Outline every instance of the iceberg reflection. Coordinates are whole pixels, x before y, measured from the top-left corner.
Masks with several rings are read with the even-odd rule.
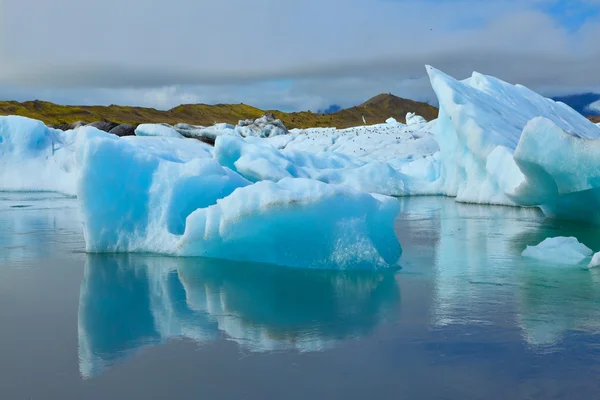
[[[398,311],[400,293],[394,277],[394,271],[333,271],[290,269],[273,266],[191,258],[168,258],[137,255],[88,255],[80,295],[78,332],[79,344],[80,372],[85,377],[94,376],[144,346],[163,343],[172,338],[188,338],[203,343],[223,337],[236,342],[244,351],[257,352],[284,350],[307,352],[327,349],[344,339],[366,335],[388,316]]]
[[[525,258],[520,254],[529,245],[534,245],[549,237],[573,236],[594,250],[600,249],[596,226],[546,219],[535,209],[526,209],[457,204],[451,201],[424,199],[420,202],[405,202],[402,217],[407,220],[417,217],[431,225],[411,225],[408,234],[416,238],[433,237],[430,233],[437,222],[438,239],[429,243],[405,240],[404,257],[424,259],[419,253],[426,253],[427,246],[433,249],[433,298],[431,308],[431,327],[437,329],[451,329],[454,325],[491,326],[516,332],[529,347],[538,352],[556,351],[567,336],[574,333],[600,334],[600,269],[588,270],[577,265],[557,266],[550,263]],[[420,270],[427,271],[429,264],[423,264]],[[402,264],[411,263],[403,257]]]
[[[518,317],[518,323],[523,331],[524,340],[532,347],[547,351],[552,350],[558,345],[569,332],[583,332],[594,334],[600,333],[600,270],[594,269],[590,270],[580,269],[571,270],[567,269],[550,269],[540,263],[537,267],[533,266],[520,277],[522,284],[520,290],[520,307]]]

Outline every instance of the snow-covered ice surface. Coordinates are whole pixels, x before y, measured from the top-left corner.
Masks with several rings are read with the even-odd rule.
[[[389,163],[378,161],[368,162],[339,153],[331,152],[316,152],[293,150],[287,148],[280,150],[268,144],[264,140],[253,138],[242,139],[229,136],[223,136],[218,138],[215,144],[215,157],[221,164],[234,170],[253,182],[265,180],[278,181],[284,178],[305,178],[314,179],[325,183],[342,184],[357,190],[388,195],[399,196],[415,193],[413,179],[394,168]]]
[[[215,144],[215,156],[221,164],[237,171],[251,181],[269,180],[277,181],[286,177],[299,177],[313,179],[328,183],[341,184],[363,191],[396,196],[423,194],[438,194],[431,190],[431,182],[437,180],[439,175],[438,147],[432,132],[436,123],[422,123],[418,116],[410,127],[391,119],[385,124],[344,129],[326,128],[314,128],[303,130],[293,129],[289,135],[270,137],[266,140],[253,137],[239,138],[221,135]]]
[[[342,154],[352,158],[367,162],[378,161],[390,163],[394,167],[399,168],[408,163],[434,154],[438,151],[439,147],[433,134],[436,126],[436,121],[424,124],[420,123],[409,125],[404,125],[391,119],[389,123],[343,129],[327,128],[313,128],[302,130],[294,129],[290,131],[290,135],[280,136],[269,138],[267,142],[280,149],[301,151],[317,153],[324,152]]]
[[[80,174],[78,193],[83,217],[87,251],[95,252],[148,252],[185,256],[200,256],[271,263],[280,265],[325,268],[348,268],[384,266],[397,263],[401,250],[394,233],[393,223],[400,204],[393,198],[360,192],[342,185],[329,185],[315,180],[287,178],[276,183],[267,181],[253,184],[205,153],[203,157],[189,160],[175,159],[146,146],[139,146],[136,140],[125,140],[108,135],[98,135],[84,142],[79,151]]]
[[[523,257],[533,258],[547,262],[551,264],[557,264],[576,265],[589,258],[593,253],[593,251],[581,243],[574,237],[556,237],[546,239],[537,246],[528,246],[522,253]]]

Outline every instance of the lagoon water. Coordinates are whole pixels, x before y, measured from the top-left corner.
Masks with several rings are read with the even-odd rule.
[[[431,197],[401,199],[402,212],[397,221],[397,233],[404,250],[399,271],[316,271],[198,259],[182,259],[135,255],[86,255],[76,200],[46,193],[0,194],[0,399],[186,399],[197,398],[220,399],[321,399],[425,399],[600,399],[600,270],[558,266],[521,258],[523,249],[550,236],[575,236],[594,251],[600,250],[600,236],[594,227],[546,220],[537,210],[457,204],[452,199]]]

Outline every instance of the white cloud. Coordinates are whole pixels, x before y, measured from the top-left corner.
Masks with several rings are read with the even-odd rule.
[[[587,106],[588,110],[589,110],[592,112],[600,114],[600,100],[597,101],[592,103]]]

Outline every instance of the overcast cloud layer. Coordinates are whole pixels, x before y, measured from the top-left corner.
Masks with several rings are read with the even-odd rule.
[[[182,103],[243,102],[261,107],[291,110],[324,108],[333,103],[345,106],[357,104],[378,93],[387,92],[418,100],[435,101],[425,74],[424,64],[430,64],[457,77],[466,77],[474,70],[526,85],[547,95],[600,90],[600,0],[425,0],[415,1],[393,0],[126,0],[3,0],[1,12],[0,98],[21,100],[42,99],[67,104],[124,104],[169,108]]]

